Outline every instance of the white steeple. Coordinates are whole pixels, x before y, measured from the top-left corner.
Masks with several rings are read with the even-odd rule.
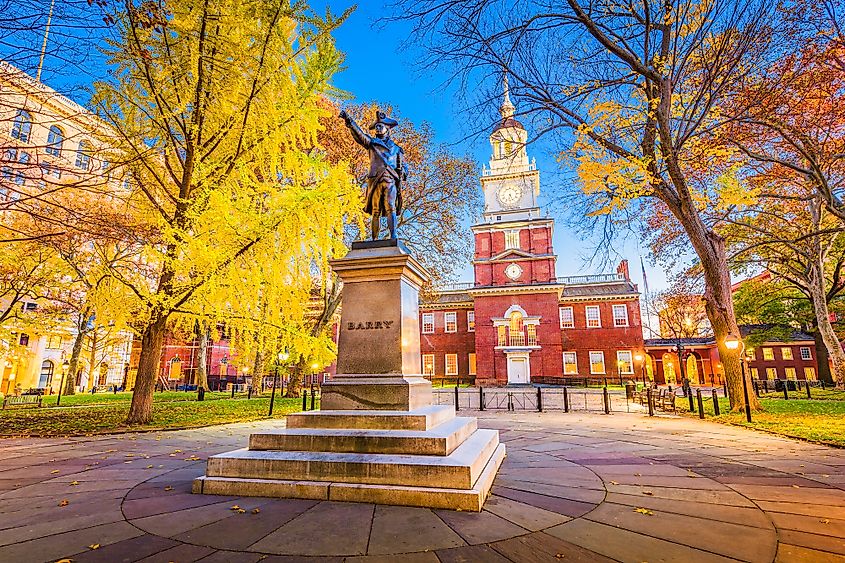
[[[503,102],[499,110],[503,120],[506,120],[513,117],[515,111],[515,107],[512,103],[509,96],[509,89],[508,78],[506,74],[503,76],[504,90]]]

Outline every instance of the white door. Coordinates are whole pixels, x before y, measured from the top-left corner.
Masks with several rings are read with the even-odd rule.
[[[529,383],[529,375],[528,362],[526,358],[508,358],[508,383],[513,384],[525,384]]]

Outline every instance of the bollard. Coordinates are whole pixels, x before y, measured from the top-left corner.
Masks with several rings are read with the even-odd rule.
[[[199,386],[201,387],[198,387],[198,393],[197,400],[200,401],[204,401],[205,391],[204,387]]]
[[[728,398],[728,392],[727,385],[725,382],[723,385],[723,394],[725,398]]]
[[[784,399],[787,400],[789,399],[788,390],[788,380],[783,380],[783,389]]]
[[[648,406],[649,416],[654,416],[654,406],[653,391],[650,387],[647,392],[647,402]]]
[[[808,399],[809,399],[813,398],[811,396],[810,383],[809,381],[806,381],[806,394]]]
[[[538,412],[543,412],[541,387],[537,387],[537,408]]]
[[[252,392],[252,386],[249,386],[248,389],[248,400],[252,399],[251,398]]]
[[[604,410],[605,414],[610,414],[610,408],[608,391],[606,387],[603,390]]]
[[[705,418],[704,413],[704,411],[702,395],[701,389],[697,389],[696,393],[696,397],[699,411],[699,416],[700,420]]]
[[[484,399],[483,387],[479,387],[479,410],[483,411],[485,410]]]
[[[563,389],[563,396],[564,412],[568,413],[569,411],[569,403],[568,390],[566,386],[564,386]]]
[[[720,414],[720,406],[718,400],[717,393],[715,389],[713,389],[712,392],[712,396],[714,411],[714,416],[719,416]]]
[[[510,411],[514,411],[513,400],[513,393],[509,391],[508,396],[508,400],[507,409],[510,413]]]
[[[231,394],[231,398],[234,398],[235,392],[235,386],[236,385],[232,384]]]
[[[269,408],[268,416],[272,416],[273,412],[276,389],[278,374],[276,373],[273,380],[272,384],[271,397]]]
[[[316,393],[314,384],[313,383],[311,389],[311,393],[310,410],[312,411],[316,410]]]
[[[693,394],[691,388],[690,388],[688,393],[685,395],[688,397],[689,405],[689,409],[691,413],[695,413],[696,412],[694,402]]]
[[[303,389],[302,392],[302,410],[305,411],[307,410],[307,389]]]
[[[460,410],[459,403],[459,389],[456,382],[456,384],[454,394],[455,395],[454,400],[455,398],[455,410],[458,411]]]

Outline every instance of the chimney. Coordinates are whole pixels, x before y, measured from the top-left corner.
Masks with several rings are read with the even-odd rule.
[[[630,276],[629,271],[628,260],[624,258],[619,264],[617,268],[617,273],[622,274],[625,280],[630,282]]]

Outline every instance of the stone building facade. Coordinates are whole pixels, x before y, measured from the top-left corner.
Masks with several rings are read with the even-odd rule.
[[[553,246],[554,221],[539,208],[540,178],[536,165],[527,155],[528,133],[514,117],[515,108],[510,101],[506,85],[500,120],[490,135],[492,156],[480,179],[485,202],[480,222],[472,227],[474,238],[474,282],[445,288],[434,300],[420,305],[421,349],[423,372],[431,378],[463,378],[484,385],[560,383],[570,379],[600,379],[617,380],[633,376],[644,354],[638,288],[630,279],[626,260],[620,263],[617,273],[559,278],[556,274],[556,255]]]

